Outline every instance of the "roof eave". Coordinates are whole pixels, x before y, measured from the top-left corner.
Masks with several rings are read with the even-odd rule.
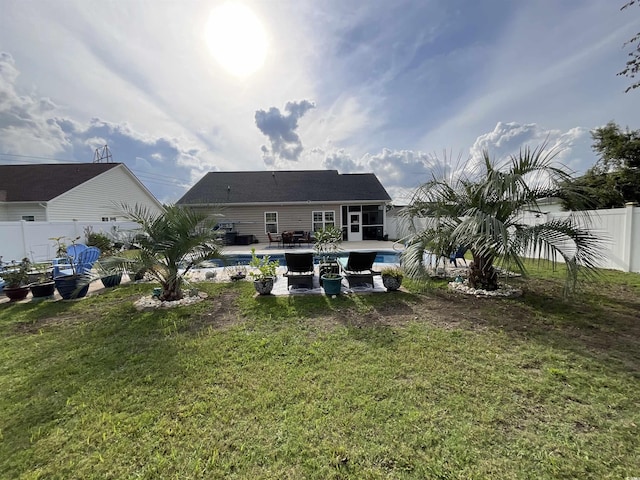
[[[337,201],[333,200],[329,201],[300,201],[292,202],[294,201],[272,202],[238,202],[234,203],[220,202],[196,203],[188,203],[186,202],[178,204],[179,205],[194,207],[229,206],[283,206],[292,205],[290,206],[299,205],[319,205],[334,204],[338,205],[345,204],[381,203],[386,203],[391,201],[391,199],[367,199],[365,200],[343,200]]]

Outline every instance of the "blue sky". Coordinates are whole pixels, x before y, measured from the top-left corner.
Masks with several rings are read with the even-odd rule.
[[[397,203],[404,203],[411,191],[444,163],[476,155],[486,148],[496,159],[546,140],[563,149],[558,159],[579,174],[595,163],[589,131],[612,120],[633,129],[640,129],[640,90],[623,93],[630,80],[616,75],[627,59],[623,43],[638,30],[639,8],[621,10],[615,1],[592,0],[372,1],[241,1],[256,17],[264,32],[265,57],[260,69],[240,77],[223,68],[207,47],[209,13],[227,2],[207,1],[4,0],[0,22],[0,163],[67,162],[92,161],[95,149],[107,143],[116,161],[125,163],[161,201],[174,202],[208,171],[338,168],[341,173],[375,172]],[[235,44],[231,37],[222,47]]]

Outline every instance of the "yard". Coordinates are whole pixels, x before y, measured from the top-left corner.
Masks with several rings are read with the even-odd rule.
[[[448,292],[442,282],[423,288],[409,284],[409,292],[371,295],[255,298],[251,283],[200,283],[210,298],[194,306],[142,313],[133,309],[133,301],[150,290],[150,285],[128,285],[81,301],[9,305],[0,305],[0,478],[115,478],[275,478],[279,479],[474,478],[640,478],[640,275],[607,271],[568,302],[561,299],[563,276],[546,269],[534,270],[521,299],[481,299]]]

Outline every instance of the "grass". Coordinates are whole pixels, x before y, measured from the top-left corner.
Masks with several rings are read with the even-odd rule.
[[[640,275],[606,272],[571,300],[561,299],[562,279],[549,269],[536,267],[526,284],[523,298],[511,300],[478,299],[451,293],[440,284],[409,286],[413,293],[327,297],[255,298],[250,283],[201,284],[209,299],[194,306],[151,312],[136,312],[132,301],[151,290],[148,285],[122,286],[102,295],[75,301],[0,306],[0,478],[154,478],[276,478],[280,479],[413,478],[617,478],[640,476],[640,347]]]

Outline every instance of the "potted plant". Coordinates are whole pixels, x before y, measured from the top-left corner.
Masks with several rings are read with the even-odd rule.
[[[21,262],[17,264],[15,261],[9,266],[5,268],[2,276],[5,282],[4,292],[11,301],[23,300],[29,294],[28,277],[28,273],[31,263],[28,258],[23,258]]]
[[[30,288],[33,298],[45,298],[52,297],[55,292],[55,285],[48,267],[46,264],[35,264],[34,267],[36,271],[36,279],[30,284]]]
[[[112,288],[120,285],[125,269],[135,264],[134,260],[129,261],[128,259],[114,256],[108,256],[102,258],[96,262],[95,267],[96,270],[101,282],[105,288]]]
[[[251,248],[252,258],[249,265],[258,271],[250,271],[249,274],[254,280],[254,287],[259,295],[267,295],[271,293],[276,277],[276,270],[279,265],[279,262],[270,260],[270,256],[266,255],[261,258],[256,256],[255,248]]]
[[[86,296],[89,289],[90,275],[86,274],[81,274],[77,272],[75,259],[71,259],[69,263],[69,269],[73,272],[69,275],[60,275],[54,276],[55,287],[62,298],[66,300],[71,299],[82,298]],[[58,252],[60,249],[61,239],[65,237],[52,238],[54,239],[58,245]],[[77,241],[81,237],[77,237],[71,240],[71,246],[75,246]]]
[[[324,290],[326,295],[336,295],[340,294],[342,286],[342,275],[331,271],[325,273],[320,276],[320,282]]]
[[[381,270],[381,273],[383,284],[388,291],[395,291],[399,289],[402,283],[404,275],[403,271],[398,267],[386,267]]]
[[[323,285],[323,276],[330,274],[339,275],[339,267],[337,263],[337,256],[342,240],[342,231],[334,226],[330,226],[319,230],[315,232],[314,250],[319,259],[319,268],[320,284]]]

